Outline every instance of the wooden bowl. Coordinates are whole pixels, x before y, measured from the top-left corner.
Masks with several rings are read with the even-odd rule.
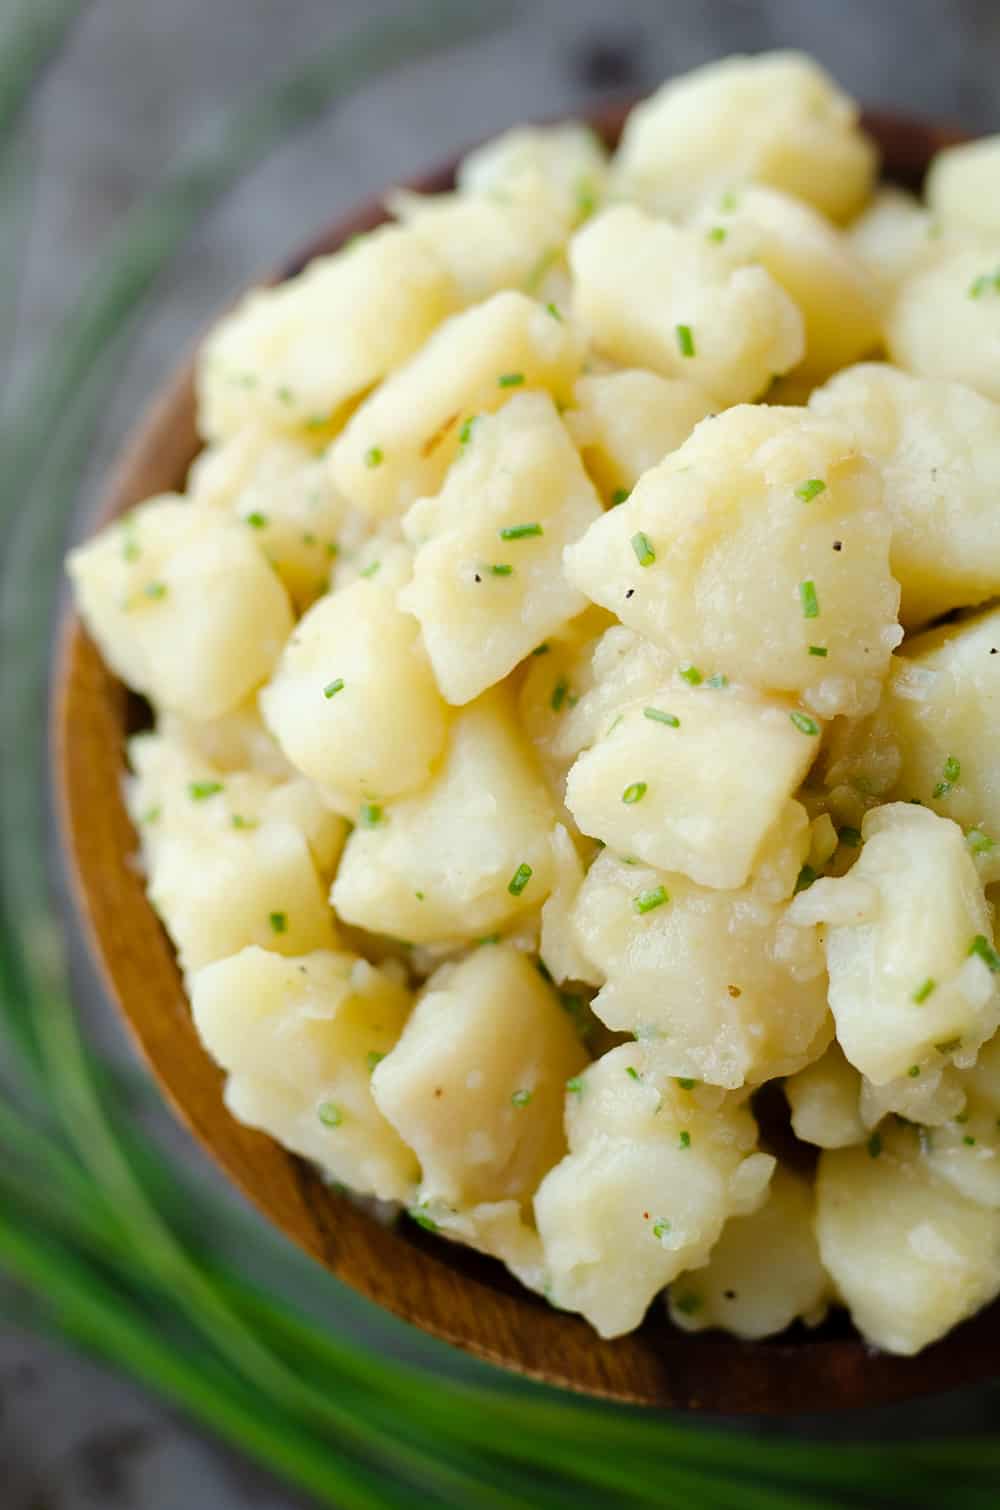
[[[721,1412],[786,1413],[888,1402],[981,1380],[997,1370],[1000,1304],[912,1360],[875,1353],[860,1341],[841,1314],[813,1334],[800,1327],[771,1342],[743,1343],[716,1332],[692,1336],[673,1329],[658,1303],[636,1334],[604,1342],[577,1316],[557,1311],[513,1282],[498,1263],[424,1233],[410,1221],[388,1229],[327,1187],[309,1165],[234,1119],[222,1104],[222,1077],[194,1030],[174,952],[145,895],[141,878],[130,859],[139,844],[121,797],[125,735],[142,721],[142,707],[107,670],[73,614],[62,627],[54,691],[52,758],[60,819],[78,902],[107,985],[174,1110],[230,1177],[273,1223],[346,1283],[415,1325],[488,1361],[561,1387],[625,1402]],[[191,360],[169,380],[132,437],[108,489],[100,519],[113,517],[148,496],[180,486],[199,445],[195,431]],[[865,120],[883,150],[887,177],[915,188],[936,149],[962,139],[960,132],[873,112]],[[386,218],[377,200],[333,226],[283,268],[283,276]],[[628,107],[623,105],[594,113],[591,124],[611,143],[617,138]],[[453,182],[454,162],[413,185],[424,191],[445,189]]]

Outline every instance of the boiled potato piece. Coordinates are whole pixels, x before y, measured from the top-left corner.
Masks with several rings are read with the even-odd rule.
[[[728,1220],[705,1266],[679,1276],[669,1290],[669,1311],[673,1324],[690,1333],[718,1326],[744,1339],[754,1340],[782,1332],[799,1317],[812,1327],[824,1319],[830,1299],[830,1284],[821,1263],[814,1228],[814,1197],[809,1181],[779,1166],[769,1184],[766,1200],[755,1212]]]
[[[960,384],[910,376],[886,364],[863,364],[841,373],[810,397],[810,408],[822,417],[848,426],[864,453],[881,465],[885,502],[892,519],[890,567],[902,590],[900,617],[909,628],[956,608],[973,605],[1000,592],[1000,541],[996,530],[995,479],[1000,463],[1000,405]]]
[[[969,844],[976,856],[988,859],[1000,835],[1000,776],[995,753],[1000,735],[1000,608],[926,632],[907,641],[890,683],[886,710],[900,763],[894,791],[903,799],[917,799],[969,827]]]
[[[558,261],[568,230],[556,209],[543,203],[508,204],[488,198],[454,194],[419,195],[401,191],[391,196],[388,204],[394,214],[422,237],[448,270],[465,303],[476,303],[503,289],[515,288],[536,295],[549,268]]]
[[[445,965],[430,979],[394,1049],[379,1064],[372,1077],[372,1092],[378,1108],[421,1161],[420,1201],[441,1201],[460,1209],[512,1199],[527,1207],[542,1177],[566,1152],[563,1115],[565,1081],[584,1068],[588,1058],[556,994],[521,952],[502,944],[479,948],[458,964]]]
[[[537,909],[550,892],[554,876],[551,836],[555,819],[550,797],[516,723],[509,692],[495,689],[456,715],[440,769],[422,791],[368,817],[372,826],[359,826],[348,841],[331,896],[336,912],[349,923],[419,943],[445,942],[488,934]]]
[[[495,1202],[481,1202],[471,1207],[455,1208],[437,1199],[422,1199],[410,1213],[424,1228],[471,1247],[502,1262],[520,1282],[536,1292],[544,1290],[546,1280],[541,1242],[530,1215],[526,1214],[520,1202],[512,1199]]]
[[[655,1053],[656,1063],[669,1073],[731,1088],[794,1072],[822,1052],[830,1038],[822,951],[783,924],[784,908],[742,892],[721,892],[701,888],[680,877],[625,863],[606,850],[594,861],[579,892],[571,920],[580,950],[606,981],[591,1005],[597,1016],[612,1029],[630,1031]]]
[[[802,733],[791,721],[788,707],[727,689],[692,688],[675,678],[648,693],[649,699],[626,704],[592,746],[579,757],[567,776],[566,803],[581,831],[660,869],[679,872],[708,887],[737,888],[746,883],[770,834],[784,818],[792,794],[802,782],[817,751],[817,740]],[[800,809],[799,865],[805,858],[809,843],[807,815]],[[740,762],[733,763],[733,749],[740,749]]]
[[[864,848],[849,874],[841,879],[821,879],[792,902],[788,918],[799,925],[823,924],[830,981],[829,999],[840,1043],[848,1060],[878,1087],[917,1071],[932,1073],[951,1061],[967,1067],[1000,1021],[1000,998],[993,972],[992,925],[983,890],[959,826],[919,806],[895,802],[870,811],[863,821]]]
[[[961,383],[994,400],[1000,401],[1000,362],[996,359],[1000,343],[1000,259],[995,241],[944,248],[926,267],[920,267],[903,281],[886,317],[886,342],[891,361],[918,376]]]
[[[960,1114],[965,1106],[966,1095],[961,1083],[961,1073],[948,1063],[942,1066],[912,1066],[905,1076],[877,1085],[862,1077],[859,1110],[866,1129],[876,1128],[890,1113],[909,1122],[929,1128],[944,1124]]]
[[[591,214],[604,195],[607,172],[607,151],[592,129],[577,122],[544,127],[518,127],[506,132],[464,157],[456,178],[463,194],[488,197],[502,204],[533,208],[540,206],[557,213],[567,227]]]
[[[552,978],[560,985],[571,980],[597,986],[604,978],[582,951],[573,926],[574,913],[580,889],[584,881],[585,871],[578,851],[565,827],[558,823],[553,834],[553,852],[555,867],[555,883],[549,897],[543,905],[539,955]]]
[[[387,1200],[408,1200],[419,1177],[417,1160],[379,1111],[372,1097],[372,1070],[396,1045],[411,1005],[406,989],[356,955],[320,950],[289,958],[253,946],[198,971],[191,980],[193,1019],[207,1049],[228,1074],[226,1102],[238,1119],[271,1134],[287,1147],[320,1165],[329,1175],[361,1193]]]
[[[333,482],[352,503],[375,519],[401,512],[420,496],[435,493],[461,447],[472,440],[476,416],[499,409],[514,393],[531,388],[548,390],[556,401],[568,404],[581,359],[581,342],[568,321],[521,293],[506,290],[446,321],[413,358],[398,369],[359,407],[328,453]]]
[[[715,197],[701,207],[691,223],[701,230],[711,250],[744,263],[759,263],[783,289],[801,312],[805,328],[805,354],[795,372],[807,380],[816,381],[871,352],[880,342],[877,286],[844,234],[809,205],[775,189],[749,186],[720,203]]]
[[[666,378],[640,368],[583,377],[576,384],[573,409],[566,416],[567,425],[588,469],[608,502],[618,504],[645,472],[685,441],[695,425],[715,409],[715,400],[696,383],[682,378]]]
[[[587,607],[587,598],[562,575],[562,554],[601,514],[600,502],[549,396],[525,393],[512,399],[498,414],[480,417],[462,455],[452,467],[438,496],[419,500],[404,519],[404,532],[416,549],[412,582],[400,593],[399,604],[417,619],[438,685],[450,704],[465,704],[505,676],[550,634]]]
[[[878,166],[875,146],[859,127],[857,107],[818,64],[800,53],[779,51],[752,57],[735,56],[697,69],[667,83],[629,114],[614,167],[617,189],[663,213],[682,214],[709,193],[721,194],[747,182],[767,184],[806,201],[836,221],[848,221],[865,206]]]
[[[613,1049],[571,1082],[568,1091],[567,1128],[570,1152],[544,1179],[535,1198],[535,1215],[544,1250],[550,1300],[561,1308],[580,1311],[603,1338],[621,1335],[639,1325],[653,1296],[684,1270],[705,1262],[729,1215],[750,1210],[762,1199],[775,1160],[754,1151],[756,1127],[747,1107],[726,1101],[710,1087],[686,1089],[650,1068],[642,1045],[632,1044]]]
[[[256,694],[216,720],[192,720],[166,711],[157,718],[157,731],[169,742],[185,746],[219,771],[252,771],[277,779],[287,779],[295,773],[261,718]]]
[[[995,238],[1000,237],[1000,136],[993,135],[942,150],[932,159],[925,187],[926,198],[930,209],[947,227]]]
[[[356,398],[409,357],[458,303],[457,291],[446,267],[415,231],[389,225],[372,232],[331,256],[314,260],[300,275],[276,286],[253,290],[216,326],[202,347],[197,370],[198,424],[205,440],[224,440],[246,425],[273,430],[324,430],[349,400]]]
[[[823,1152],[817,1180],[817,1234],[822,1262],[865,1338],[875,1346],[906,1355],[915,1354],[1000,1293],[1000,1214],[964,1198],[949,1183],[934,1174],[921,1154],[916,1129],[887,1126],[877,1141],[865,1147]]]
[[[212,511],[198,509],[170,494],[145,503],[69,554],[67,565],[81,615],[111,669],[132,687],[164,708],[193,719],[214,719],[234,709],[268,676],[293,625],[288,596],[252,535],[257,533]]]
[[[699,232],[655,219],[635,206],[620,205],[603,212],[574,236],[569,251],[575,312],[599,351],[621,365],[647,367],[665,376],[693,381],[709,393],[720,407],[756,398],[776,376],[797,365],[804,353],[803,321],[798,309],[764,267],[745,265]]]
[[[327,468],[308,444],[293,435],[275,435],[252,424],[237,431],[224,442],[206,449],[194,463],[188,481],[188,494],[192,502],[227,510],[254,532],[258,544],[274,566],[299,612],[327,589],[331,562],[337,556],[346,507],[331,485]]]
[[[851,247],[880,289],[882,309],[893,295],[900,282],[939,249],[938,227],[927,208],[913,195],[895,186],[882,186],[876,193],[870,205],[846,232]]]
[[[687,443],[642,477],[625,504],[605,514],[566,555],[568,575],[592,600],[616,613],[623,622],[703,673],[721,673],[766,690],[796,693],[821,718],[873,709],[900,634],[896,619],[899,590],[888,569],[890,524],[875,467],[861,456],[849,432],[799,409],[741,405],[697,426]]]
[[[373,577],[319,600],[298,623],[271,681],[259,696],[263,717],[291,763],[319,786],[332,804],[347,817],[356,818],[360,805],[397,797],[425,785],[447,738],[447,711],[439,695],[415,619],[397,608],[395,590]]]
[[[799,1139],[823,1148],[842,1148],[865,1142],[870,1129],[860,1116],[861,1075],[846,1059],[838,1044],[834,1041],[821,1057],[785,1080],[784,1089],[791,1111],[792,1128]]]

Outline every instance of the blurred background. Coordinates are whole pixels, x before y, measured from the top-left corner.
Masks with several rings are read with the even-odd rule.
[[[955,121],[972,131],[999,131],[1000,6],[986,0],[714,0],[532,0],[508,6],[451,6],[439,20],[434,6],[366,0],[103,0],[46,6],[45,0],[0,0],[1,90],[31,71],[26,109],[4,156],[0,256],[18,259],[17,297],[2,300],[4,393],[11,412],[32,386],[70,307],[91,288],[96,302],[112,250],[129,274],[120,228],[178,160],[215,150],[232,106],[262,96],[298,65],[321,52],[361,86],[298,131],[288,131],[241,174],[225,197],[199,214],[144,296],[128,345],[120,349],[74,484],[76,530],[82,529],[109,461],[148,395],[230,295],[355,202],[516,121],[577,111],[596,101],[647,90],[665,77],[729,52],[794,47],[812,52],[860,100]],[[0,1330],[0,1505],[3,1510],[289,1510],[306,1503],[127,1381],[10,1322]],[[242,1261],[267,1282],[270,1264],[295,1265],[297,1292],[317,1315],[376,1347],[467,1379],[487,1372],[399,1326],[282,1251],[264,1231]],[[824,1428],[844,1435],[994,1427],[1000,1416],[994,1393],[983,1392]],[[75,997],[93,1039],[124,1064],[130,1056],[69,922]],[[136,1083],[134,1109],[174,1157],[194,1164],[199,1178],[215,1179],[142,1082]],[[402,61],[380,72],[396,27],[420,22],[421,55],[392,42]],[[5,1311],[29,1317],[27,1300],[0,1279]],[[52,22],[50,55],[22,44]],[[54,845],[49,858],[57,893],[62,882]],[[363,25],[363,49],[341,55]],[[114,300],[100,318],[115,319]]]

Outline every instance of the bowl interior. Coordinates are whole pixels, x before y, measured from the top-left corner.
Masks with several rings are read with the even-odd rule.
[[[859,1341],[841,1313],[812,1334],[800,1327],[772,1341],[745,1344],[721,1334],[688,1335],[673,1328],[657,1303],[639,1332],[612,1342],[601,1341],[579,1317],[555,1310],[514,1283],[499,1264],[427,1234],[406,1220],[389,1229],[327,1187],[310,1166],[232,1118],[222,1102],[222,1077],[196,1036],[172,947],[145,896],[141,878],[129,859],[139,846],[121,797],[125,737],[149,712],[110,675],[72,613],[61,628],[53,707],[52,756],[58,807],[78,903],[109,992],[129,1022],[136,1041],[178,1115],[244,1193],[280,1228],[341,1279],[406,1320],[491,1362],[567,1388],[629,1402],[724,1412],[784,1413],[888,1402],[981,1379],[993,1372],[1000,1335],[1000,1304],[913,1359],[874,1354]],[[111,518],[149,495],[179,487],[199,446],[195,430],[191,361],[169,381],[136,431],[109,486],[101,517]],[[865,121],[882,148],[887,178],[916,188],[934,151],[962,137],[954,130],[873,111]],[[379,203],[372,200],[289,260],[281,277],[385,218]],[[611,143],[617,138],[627,105],[592,113],[590,122]],[[447,188],[453,180],[454,162],[412,185],[423,191]]]

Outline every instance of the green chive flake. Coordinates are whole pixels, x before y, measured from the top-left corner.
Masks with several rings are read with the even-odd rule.
[[[806,579],[799,583],[799,594],[803,617],[807,619],[814,619],[819,617],[819,603],[814,581],[810,579]]]
[[[381,447],[373,446],[366,451],[364,459],[366,467],[373,469],[381,465],[384,460],[384,453]]]
[[[994,840],[980,829],[972,828],[966,833],[966,840],[969,848],[973,854],[982,854],[991,851],[995,844]]]
[[[571,1094],[581,1095],[583,1091],[583,1079],[579,1076],[574,1076],[566,1082],[566,1091]]]
[[[249,512],[245,517],[246,524],[255,529],[262,529],[267,527],[269,522],[268,516],[261,512],[257,511]]]
[[[369,1051],[366,1057],[366,1061],[369,1073],[370,1074],[374,1072],[380,1062],[386,1057],[384,1053],[376,1051]]]
[[[913,993],[912,998],[913,1002],[917,1004],[922,1004],[930,997],[936,988],[936,981],[932,978],[928,977],[922,983]]]
[[[528,1089],[519,1089],[511,1094],[511,1104],[516,1107],[523,1107],[529,1104],[532,1098],[532,1091]]]
[[[679,324],[675,327],[678,349],[683,358],[693,358],[696,353],[693,333],[690,326],[685,324]]]
[[[623,488],[616,488],[612,494],[611,499],[611,507],[617,507],[624,503],[630,495],[630,490]]]
[[[270,927],[275,934],[283,934],[287,932],[288,922],[286,913],[282,912],[270,912],[269,917]]]
[[[508,892],[513,896],[519,896],[523,893],[533,874],[533,868],[523,861],[517,868],[508,885]]]
[[[961,763],[956,757],[949,755],[945,761],[943,769],[943,779],[937,783],[933,790],[932,796],[936,799],[949,794],[960,777],[961,771]]]
[[[622,802],[627,805],[633,805],[641,800],[647,791],[647,783],[640,781],[632,783],[626,787],[622,794]]]
[[[323,690],[324,698],[328,700],[333,698],[336,694],[343,690],[345,683],[343,678],[337,678],[326,685]]]
[[[813,657],[824,658],[828,657],[828,648],[816,645],[810,645],[808,648],[808,654]]]
[[[646,719],[666,725],[673,728],[680,728],[680,719],[672,714],[653,707],[646,707],[643,711],[643,715]]]
[[[362,827],[372,829],[378,826],[383,820],[384,815],[382,806],[374,801],[361,804],[359,819]]]
[[[1000,956],[984,935],[975,935],[970,945],[969,954],[978,956],[985,962],[992,973],[1000,973]]]
[[[802,733],[811,737],[817,737],[820,732],[819,724],[814,718],[796,709],[789,714],[790,719],[794,726]]]
[[[195,801],[202,801],[224,791],[223,783],[215,780],[194,781],[188,784],[188,792],[191,799]]]
[[[563,706],[569,689],[565,678],[561,677],[557,680],[550,699],[550,706],[553,712],[559,712]]]
[[[524,384],[525,380],[525,376],[523,372],[513,372],[500,375],[498,379],[498,386],[501,388],[507,388],[516,387]]]
[[[318,1107],[317,1114],[320,1121],[324,1126],[335,1128],[341,1125],[343,1121],[343,1113],[337,1104],[331,1101],[325,1101]]]
[[[640,531],[631,537],[632,548],[640,567],[647,567],[656,561],[655,551],[647,535]]]
[[[661,884],[654,888],[648,889],[638,894],[633,901],[634,910],[640,915],[644,915],[669,901],[669,895],[664,886]]]
[[[541,536],[545,534],[542,525],[536,522],[518,525],[507,526],[500,529],[499,535],[502,540],[508,541]]]
[[[819,478],[812,478],[806,480],[795,488],[795,496],[804,502],[810,502],[825,491],[827,484]]]
[[[880,1132],[876,1131],[872,1133],[867,1142],[867,1150],[870,1157],[874,1159],[880,1156],[882,1149],[882,1140]]]
[[[678,675],[689,685],[696,686],[701,684],[703,680],[702,672],[694,665],[688,665],[679,669]]]
[[[685,1130],[681,1130],[679,1137],[679,1147],[682,1149],[688,1149],[691,1145],[691,1136],[689,1132]]]

